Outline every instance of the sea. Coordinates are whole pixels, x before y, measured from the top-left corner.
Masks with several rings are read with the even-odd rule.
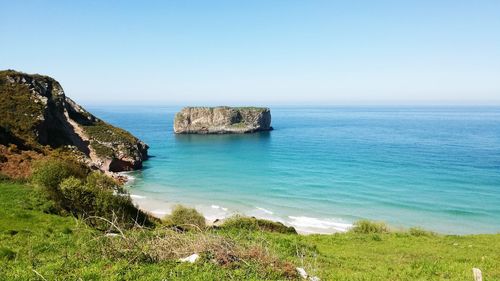
[[[127,185],[133,199],[141,207],[158,216],[167,215],[173,206],[180,204],[196,208],[210,220],[222,219],[237,214],[273,220],[295,227],[301,233],[330,233],[348,230],[354,222],[363,219],[385,222],[396,230],[417,227],[446,234],[500,233],[500,107],[386,106],[271,106],[273,131],[238,135],[174,135],[173,130],[174,115],[182,106],[111,105],[90,105],[86,108],[103,120],[127,130],[148,144],[150,157],[142,170],[126,173],[131,179]]]

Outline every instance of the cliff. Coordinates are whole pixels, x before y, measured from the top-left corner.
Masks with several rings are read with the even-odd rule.
[[[0,144],[5,145],[15,144],[20,149],[42,151],[47,149],[66,148],[80,151],[89,166],[105,171],[117,172],[137,169],[142,167],[142,163],[147,157],[147,145],[126,131],[111,125],[97,118],[66,96],[60,84],[52,78],[40,75],[32,75],[10,70],[0,72]]]
[[[186,107],[176,114],[174,122],[174,132],[177,134],[214,134],[237,133],[249,133],[261,131],[267,131],[272,130],[271,123],[271,114],[269,108],[249,107]]]

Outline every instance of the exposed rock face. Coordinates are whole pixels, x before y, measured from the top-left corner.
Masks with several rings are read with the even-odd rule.
[[[272,130],[271,123],[271,114],[269,108],[247,107],[186,107],[176,114],[174,122],[174,132],[177,134],[215,134],[238,133],[249,133],[261,131],[267,131]]]
[[[0,72],[0,143],[5,144],[15,143],[18,147],[29,149],[42,149],[45,145],[54,148],[71,146],[75,147],[85,155],[88,164],[101,170],[114,172],[132,170],[141,168],[143,160],[147,158],[147,145],[126,131],[108,124],[94,116],[66,96],[60,84],[55,80],[46,76],[32,75],[9,70]]]

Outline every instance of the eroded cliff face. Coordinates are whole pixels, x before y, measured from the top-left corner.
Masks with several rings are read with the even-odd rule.
[[[174,122],[174,132],[177,134],[215,134],[238,133],[249,133],[261,131],[267,131],[272,130],[271,123],[271,114],[269,108],[251,107],[186,107],[176,114]]]
[[[147,145],[126,131],[108,124],[94,116],[66,96],[60,84],[55,80],[49,77],[40,75],[31,75],[9,70],[0,72],[0,143],[7,145],[11,143],[25,149],[42,149],[45,145],[53,148],[66,147],[70,146],[75,148],[85,155],[87,164],[100,170],[114,172],[138,169],[142,167],[142,163],[147,157]]]

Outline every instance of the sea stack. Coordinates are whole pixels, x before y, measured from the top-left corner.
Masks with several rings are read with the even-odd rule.
[[[272,130],[271,123],[271,114],[269,108],[261,107],[236,107],[221,106],[217,107],[186,107],[176,114],[174,121],[174,132],[177,134],[231,134],[252,133],[262,131],[267,131]]]

